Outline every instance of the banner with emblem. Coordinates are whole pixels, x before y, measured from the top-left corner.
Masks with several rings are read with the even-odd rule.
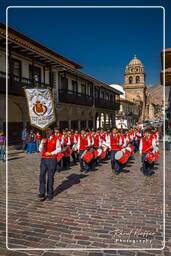
[[[56,120],[55,116],[55,112],[54,107],[52,95],[50,89],[42,89],[34,88],[32,89],[25,89],[25,92],[28,104],[29,114],[31,125],[39,129],[44,130]]]

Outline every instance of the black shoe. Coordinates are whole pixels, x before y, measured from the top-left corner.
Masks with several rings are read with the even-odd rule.
[[[140,170],[143,174],[143,167],[141,167]]]
[[[153,171],[152,171],[148,173],[148,176],[151,176],[156,173]]]
[[[48,196],[47,198],[49,201],[53,199],[53,196]]]
[[[46,197],[42,197],[41,199],[40,197],[40,202],[42,202],[46,200]]]
[[[84,172],[84,169],[80,169],[80,172]]]
[[[39,194],[38,197],[40,198],[44,198],[46,196],[43,194]]]
[[[45,195],[43,195],[39,194],[38,196],[40,200],[41,201],[45,201],[46,198]]]
[[[120,172],[115,172],[115,175],[119,175]]]
[[[61,172],[62,170],[61,166],[60,168],[59,166],[57,170],[56,168],[56,172]]]

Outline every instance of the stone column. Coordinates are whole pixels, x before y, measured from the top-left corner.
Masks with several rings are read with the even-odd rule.
[[[56,124],[59,129],[60,127],[60,113],[61,109],[56,109]]]
[[[57,98],[55,99],[57,104],[59,101],[59,74],[60,73],[56,72],[56,79],[55,84],[55,88],[54,88],[56,92],[56,96],[55,94],[56,97]]]
[[[106,128],[106,113],[104,113],[104,128]]]
[[[116,125],[115,122],[115,115],[116,114],[112,113],[112,128]]]
[[[26,106],[23,111],[23,128],[27,126],[27,122],[28,110]]]
[[[77,114],[78,126],[79,131],[81,128],[81,109],[77,108],[76,110]]]
[[[68,128],[71,129],[72,113],[72,107],[68,107],[70,108],[67,108],[68,114]]]
[[[93,128],[96,129],[96,112],[93,112]]]
[[[90,128],[89,127],[89,120],[86,120],[86,129]]]
[[[5,123],[6,117],[6,108],[5,99],[0,99],[0,130],[3,130],[3,123]]]
[[[56,74],[56,78],[53,85],[53,91],[52,89],[53,94],[53,98],[55,110],[56,116],[56,124],[58,128],[60,125],[59,114],[61,110],[62,106],[60,108],[59,99],[59,94],[58,87],[59,89],[58,82],[58,71],[56,71],[55,74]]]
[[[78,123],[78,128],[80,131],[81,127],[81,122],[79,118]]]
[[[101,126],[101,113],[99,113],[99,127],[98,128],[102,127]]]
[[[71,120],[69,118],[68,123],[68,127],[70,131],[71,128]]]

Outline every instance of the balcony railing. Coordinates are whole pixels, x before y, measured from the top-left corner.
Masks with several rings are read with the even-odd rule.
[[[104,108],[114,110],[119,110],[120,108],[120,103],[116,102],[112,102],[108,100],[100,99],[95,99],[95,107],[102,108]]]
[[[93,97],[88,95],[83,94],[78,92],[75,92],[71,90],[70,90],[63,89],[59,90],[59,101],[61,102],[75,104],[81,105],[92,106],[93,104]]]
[[[80,105],[89,106],[93,106],[94,102],[95,103],[95,107],[100,108],[102,108],[114,110],[119,110],[120,108],[120,103],[116,102],[112,102],[107,100],[101,99],[94,99],[93,96],[92,96],[78,92],[72,91],[73,90],[60,89],[59,92],[59,101],[62,103],[67,103]],[[24,92],[23,87],[29,88],[33,88],[34,87],[33,82],[32,80],[24,77],[21,77],[12,75],[8,75],[8,93],[10,94],[24,96]],[[1,71],[0,72],[0,92],[2,93],[6,93],[6,73]],[[39,82],[38,85],[43,88],[51,85],[45,84]]]
[[[24,96],[24,92],[23,87],[26,86],[26,88],[33,88],[33,81],[30,79],[23,77],[21,77],[13,75],[8,75],[8,93],[11,94]],[[0,91],[1,93],[5,93],[6,91],[6,73],[1,71],[0,72]],[[43,88],[49,86],[51,86],[50,85],[39,82],[38,81],[38,85]]]

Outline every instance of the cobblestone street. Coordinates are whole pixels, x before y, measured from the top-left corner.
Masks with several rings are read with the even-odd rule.
[[[139,153],[136,153],[123,170],[121,174],[117,176],[113,175],[110,166],[110,161],[104,162],[93,171],[87,174],[79,172],[79,165],[73,166],[67,171],[64,170],[55,174],[55,198],[51,201],[39,202],[38,196],[38,186],[40,155],[36,153],[31,155],[27,155],[21,151],[10,151],[9,158],[8,183],[9,181],[8,208],[8,248],[23,248],[23,251],[16,252],[5,249],[5,164],[0,162],[1,176],[1,216],[0,224],[1,230],[0,235],[1,245],[4,249],[0,255],[21,256],[25,256],[29,255],[33,256],[82,255],[88,256],[131,255],[135,256],[160,255],[170,256],[169,249],[171,242],[169,237],[171,233],[171,214],[168,210],[168,206],[171,199],[168,189],[171,182],[169,170],[170,157],[170,152],[166,150],[166,191],[167,195],[166,202],[166,244],[165,251],[155,250],[148,250],[148,248],[163,248],[163,159],[162,155],[155,166],[157,172],[151,177],[146,177],[141,174],[140,170],[140,158]],[[24,248],[100,248],[104,248],[103,250],[93,251],[42,251],[24,251]],[[110,251],[104,249],[106,248],[142,248],[143,251],[132,251],[117,250]],[[146,252],[143,248],[147,248]]]

